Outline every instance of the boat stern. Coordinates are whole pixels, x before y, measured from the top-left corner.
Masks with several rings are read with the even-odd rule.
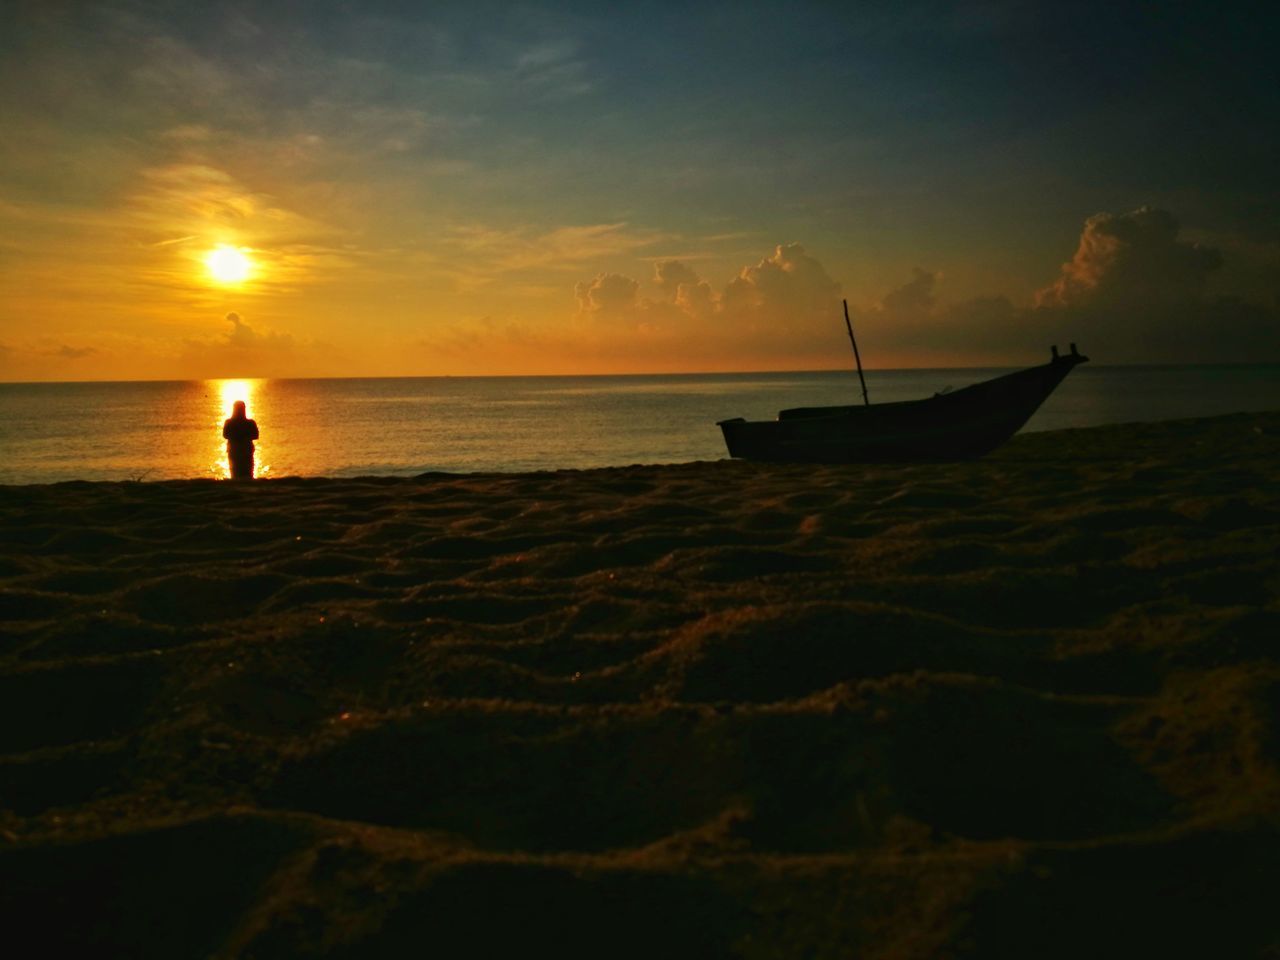
[[[1069,345],[1070,353],[1065,355],[1060,354],[1056,344],[1051,346],[1052,362],[1055,364],[1067,364],[1072,367],[1081,363],[1089,362],[1089,357],[1079,353],[1076,343],[1072,342]]]

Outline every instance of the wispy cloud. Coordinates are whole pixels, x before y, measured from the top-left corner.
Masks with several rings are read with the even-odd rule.
[[[98,351],[93,347],[74,347],[69,345],[63,344],[49,351],[51,354],[64,359],[75,360],[80,359],[94,354]]]
[[[456,226],[445,234],[441,242],[447,270],[466,287],[501,281],[507,274],[532,272],[573,273],[592,263],[622,255],[630,255],[670,240],[671,233],[621,222],[560,226],[547,230],[531,226],[504,228],[475,225]]]
[[[518,81],[538,94],[559,97],[577,96],[591,92],[594,84],[588,72],[587,63],[578,57],[578,45],[571,40],[560,39],[535,45],[523,51],[515,58],[514,75]]]

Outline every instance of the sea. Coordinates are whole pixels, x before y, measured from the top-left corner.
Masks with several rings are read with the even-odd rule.
[[[415,475],[428,472],[517,472],[724,459],[727,455],[716,421],[727,418],[772,419],[781,408],[861,402],[856,372],[815,372],[600,376],[230,380],[141,382],[0,383],[0,484],[38,484],[75,480],[104,481],[226,477],[227,466],[221,426],[234,401],[243,400],[260,427],[256,470],[260,477],[308,476]],[[1022,430],[1036,431],[1280,409],[1280,364],[1215,366],[1083,366],[1073,371]],[[994,377],[1008,369],[868,370],[865,381],[872,403],[917,399]]]

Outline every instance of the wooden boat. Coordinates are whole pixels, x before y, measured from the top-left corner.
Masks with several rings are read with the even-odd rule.
[[[1060,355],[1056,346],[1050,362],[921,400],[891,403],[790,409],[781,411],[775,421],[748,421],[740,417],[719,422],[731,457],[774,462],[845,463],[899,461],[940,461],[976,458],[998,447],[1017,432],[1072,369],[1087,360],[1072,343],[1068,355]]]

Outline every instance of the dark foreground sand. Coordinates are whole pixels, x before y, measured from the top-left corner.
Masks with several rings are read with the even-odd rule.
[[[722,462],[575,472],[332,481],[100,483],[0,489],[0,929],[6,954],[28,934],[44,956],[577,956],[610,957],[1280,956],[1280,413],[1023,436],[983,462],[938,466],[804,467]]]

